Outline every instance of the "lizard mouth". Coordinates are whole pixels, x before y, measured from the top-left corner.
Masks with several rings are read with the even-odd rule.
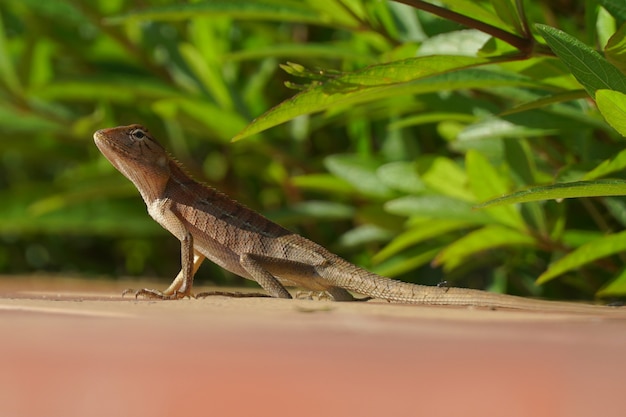
[[[110,145],[110,141],[107,139],[106,132],[108,129],[97,130],[93,135],[93,138],[96,145],[101,151],[102,149],[101,147],[103,143],[106,143]]]
[[[120,166],[119,161],[123,159],[131,156],[130,152],[122,146],[121,146],[107,134],[111,129],[103,129],[95,132],[93,136],[94,142],[99,150],[114,167],[120,171],[124,172],[123,168]],[[116,157],[115,155],[121,155],[123,158]]]
[[[110,140],[110,135],[108,135],[108,132],[112,129],[102,129],[97,131],[93,134],[93,139],[96,144],[100,149],[101,143],[105,143],[110,146],[114,146],[114,141]]]
[[[124,146],[119,145],[116,140],[111,139],[111,137],[108,133],[111,129],[103,129],[95,132],[93,136],[95,144],[102,153],[109,159],[107,152],[113,151],[113,152],[124,155],[130,155],[130,152],[127,151]]]

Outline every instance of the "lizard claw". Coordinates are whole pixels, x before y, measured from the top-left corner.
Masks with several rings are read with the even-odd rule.
[[[134,290],[136,289],[125,289],[122,293],[122,297],[130,293],[132,293],[135,297],[135,299],[142,297],[147,299],[170,300],[175,300],[182,299],[186,297],[195,298],[194,294],[175,291],[171,294],[167,294],[159,290],[151,289],[143,288],[145,289]]]

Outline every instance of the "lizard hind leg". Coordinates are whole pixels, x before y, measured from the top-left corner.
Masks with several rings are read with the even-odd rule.
[[[331,287],[327,289],[326,290],[326,294],[327,293],[331,296],[334,301],[354,301],[358,300],[354,297],[346,290],[342,288],[338,287]]]
[[[242,254],[240,257],[240,264],[253,279],[265,290],[273,297],[290,299],[292,298],[290,294],[280,282],[268,270],[263,267],[262,262],[259,261],[256,256],[249,254]]]

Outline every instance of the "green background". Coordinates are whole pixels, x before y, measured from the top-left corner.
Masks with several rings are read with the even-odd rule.
[[[156,276],[168,281],[179,269],[179,243],[150,219],[136,189],[100,155],[91,138],[96,129],[134,123],[143,123],[194,176],[296,232],[369,269],[391,277],[428,284],[440,283],[554,298],[619,297],[625,293],[622,230],[626,221],[623,176],[626,156],[622,155],[626,88],[623,11],[618,1],[557,2],[515,1],[443,1],[443,5],[476,21],[460,24],[454,16],[440,17],[400,3],[363,0],[174,2],[153,0],[138,1],[5,0],[0,5],[0,274],[44,272],[95,277]],[[243,283],[212,265],[205,265],[198,275],[199,282]],[[517,191],[515,203],[476,209],[479,204]],[[521,40],[519,44],[493,34],[492,27]]]

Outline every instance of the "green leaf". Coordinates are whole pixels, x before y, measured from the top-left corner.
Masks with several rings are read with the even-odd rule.
[[[596,91],[600,89],[609,89],[619,91],[626,93],[626,76],[620,71],[612,65],[595,50],[568,34],[552,27],[544,25],[536,25],[539,31],[555,54],[565,63],[572,73],[588,92],[591,97],[595,97]]]
[[[22,86],[21,85],[13,64],[13,59],[10,53],[9,46],[7,43],[6,34],[7,33],[4,28],[3,19],[0,17],[0,83],[5,86],[10,91],[15,94],[20,94],[22,90]]]
[[[325,165],[328,170],[335,175],[351,184],[357,190],[366,195],[377,198],[391,198],[394,194],[391,189],[386,186],[380,179],[376,173],[379,164],[375,161],[352,155],[331,155],[324,160]]]
[[[371,66],[354,72],[337,75],[332,74],[320,81],[316,81],[306,90],[276,106],[254,120],[232,140],[236,141],[285,122],[299,115],[308,114],[322,111],[334,106],[346,106],[361,102],[381,99],[390,93],[407,95],[411,91],[403,87],[398,91],[392,89],[392,87],[438,74],[485,64],[496,61],[485,58],[479,58],[459,56],[427,56]]]
[[[504,156],[507,164],[511,171],[511,176],[516,184],[520,184],[525,186],[531,184],[536,184],[541,175],[537,169],[535,163],[534,152],[525,139],[512,138],[504,141]],[[548,234],[548,230],[546,214],[540,203],[530,203],[521,206],[521,215],[527,225],[525,229],[532,228],[536,229],[539,233]]]
[[[623,136],[626,136],[626,95],[616,91],[608,90],[598,90],[596,93],[596,102],[601,113],[607,122]]]
[[[626,24],[623,24],[609,39],[604,50],[607,60],[622,71],[622,73],[626,73]]]
[[[334,175],[322,173],[324,174],[312,174],[296,176],[291,179],[292,184],[300,189],[334,193],[341,195],[346,195],[352,193],[355,189],[350,183]]]
[[[483,211],[472,210],[472,205],[468,202],[440,195],[429,195],[425,196],[407,196],[389,201],[384,205],[386,211],[393,214],[412,217],[412,216],[460,221],[464,221],[475,224],[483,224],[492,223],[493,221],[489,215]]]
[[[447,220],[434,220],[430,219],[424,221],[417,225],[412,227],[394,238],[391,242],[377,253],[371,260],[375,263],[379,263],[389,258],[410,247],[456,230],[471,227],[471,223],[466,222],[461,220],[457,221]]]
[[[226,16],[238,19],[264,20],[322,24],[327,24],[331,22],[331,16],[318,13],[304,2],[295,2],[283,0],[279,2],[246,0],[214,0],[185,4],[176,4],[153,7],[113,17],[107,18],[105,23],[116,24],[138,20],[167,21],[189,19],[199,16],[222,17]]]
[[[562,183],[544,186],[533,187],[477,205],[476,208],[484,208],[498,205],[519,203],[544,200],[571,198],[622,195],[626,195],[626,180],[608,179],[607,180],[585,181]]]
[[[99,189],[76,190],[67,195],[59,194],[47,195],[45,190],[51,188],[49,183],[44,187],[34,189],[36,196],[28,192],[1,192],[0,199],[5,203],[0,208],[0,233],[7,235],[24,236],[31,234],[69,235],[74,234],[83,236],[91,234],[103,236],[130,237],[163,235],[164,230],[146,214],[144,204],[137,204],[136,191],[132,186],[123,188],[133,192],[133,199],[104,200],[96,197],[89,199],[89,194],[93,195],[98,194]],[[112,189],[108,183],[100,189],[108,195],[125,192],[119,189]],[[124,212],[124,217],[114,214]]]
[[[487,33],[472,29],[466,29],[453,32],[448,32],[436,35],[426,39],[420,46],[418,52],[418,56],[450,55],[465,56],[476,56],[480,50],[491,37]]]
[[[588,243],[593,240],[600,238],[604,236],[600,231],[594,230],[585,230],[572,229],[563,231],[561,238],[561,243],[569,247],[576,248]]]
[[[485,23],[488,23],[497,27],[502,27],[506,28],[507,26],[497,14],[490,7],[491,2],[470,0],[446,0],[441,2],[445,4],[451,9],[459,13],[473,18]],[[511,25],[510,28],[513,29],[516,25]]]
[[[520,35],[523,35],[523,25],[520,18],[518,10],[516,6],[518,2],[511,0],[490,0],[498,16],[503,22],[507,23],[510,27],[515,28],[515,32]]]
[[[439,126],[438,132],[447,137],[452,136],[449,148],[454,151],[463,154],[472,149],[476,150],[491,158],[500,158],[503,153],[503,147],[504,139],[500,138],[481,138],[469,140],[456,140],[463,131],[465,129],[458,126],[459,128],[455,130],[455,126],[447,122],[443,122]]]
[[[348,44],[342,43],[315,43],[317,44],[308,43],[304,44],[300,43],[287,44],[269,45],[266,47],[251,47],[247,49],[239,50],[224,54],[223,57],[224,61],[256,60],[269,57],[285,57],[289,59],[293,59],[297,57],[310,58],[364,60],[369,63],[373,63],[374,59],[356,50]]]
[[[87,79],[71,81],[56,81],[34,91],[34,95],[40,98],[51,101],[57,100],[90,102],[94,100],[101,99],[116,103],[136,103],[139,98],[150,100],[165,98],[184,97],[182,93],[174,88],[145,78],[139,78],[127,75],[124,79]]]
[[[445,157],[436,157],[434,158],[424,158],[418,161],[418,165],[422,180],[430,189],[451,197],[469,201],[476,201],[474,194],[467,188],[468,180],[466,173],[455,161]]]
[[[584,90],[574,90],[553,94],[537,99],[529,101],[513,107],[499,114],[499,116],[504,116],[536,109],[543,108],[551,104],[565,102],[589,97]]]
[[[489,225],[478,230],[471,232],[448,246],[439,253],[433,262],[436,265],[443,265],[445,270],[449,271],[462,264],[465,259],[471,256],[475,256],[479,253],[489,249],[508,246],[518,246],[522,245],[531,246],[535,244],[534,238],[522,232],[498,225]]]
[[[52,118],[40,113],[22,111],[24,109],[14,108],[6,105],[7,103],[0,101],[0,124],[2,132],[15,133],[27,133],[31,134],[35,132],[62,133],[67,131],[67,124],[65,121]]]
[[[426,124],[448,121],[456,121],[464,123],[471,123],[476,121],[477,117],[473,115],[462,113],[432,112],[428,113],[420,114],[404,118],[390,123],[387,128],[390,130],[401,129],[411,126],[416,126]]]
[[[180,52],[185,61],[198,79],[211,94],[215,101],[219,104],[221,108],[231,110],[234,106],[227,87],[221,75],[217,72],[215,67],[207,64],[206,60],[199,50],[192,45],[187,43],[183,43],[179,47]]]
[[[484,156],[476,151],[470,150],[466,155],[466,168],[469,179],[470,186],[475,196],[480,201],[504,194],[508,191],[508,184],[503,175],[494,169],[494,168]],[[513,205],[493,207],[488,209],[489,215],[502,224],[517,229],[521,230],[525,229],[525,224],[520,214]]]
[[[287,208],[266,213],[268,218],[283,225],[296,224],[314,219],[319,221],[328,220],[344,220],[353,218],[355,211],[354,207],[349,205],[340,203],[325,201],[308,200],[291,205]]]
[[[605,286],[599,290],[596,294],[599,297],[609,297],[622,296],[626,295],[626,268],[621,273]]]
[[[504,141],[504,156],[508,165],[512,171],[516,181],[521,184],[532,184],[536,183],[537,172],[533,152],[525,139],[514,138],[516,139],[509,139]]]
[[[529,127],[517,124],[510,121],[493,117],[488,118],[469,126],[458,134],[458,141],[467,141],[488,138],[527,137],[543,136],[558,133],[557,127],[545,128],[541,128]]]
[[[614,218],[617,221],[622,225],[620,226],[626,227],[626,200],[622,197],[603,197],[603,203],[609,212]]]
[[[208,100],[190,98],[188,99],[182,98],[154,100],[151,107],[153,111],[165,119],[171,118],[179,114],[184,114],[196,120],[211,132],[213,137],[217,137],[222,140],[229,141],[233,134],[243,126],[245,125],[245,121],[240,114],[222,109]]]
[[[372,224],[363,224],[361,225],[349,230],[340,236],[338,240],[339,245],[343,248],[358,248],[368,244],[375,243],[386,242],[393,238],[394,233],[388,229]]]
[[[583,245],[552,264],[537,280],[537,284],[542,284],[564,273],[581,267],[596,260],[621,252],[626,250],[626,231],[606,236]]]
[[[580,83],[572,76],[567,67],[562,61],[554,58],[555,57],[539,56],[529,59],[506,62],[501,65],[504,70],[521,74],[534,80],[538,80],[558,89],[557,92],[574,90],[581,88]],[[525,92],[530,95],[530,89]],[[585,94],[585,99],[589,96]]]
[[[309,0],[305,1],[299,1],[296,3],[305,3],[319,15],[325,18],[314,23],[317,24],[322,24],[323,21],[328,21],[328,23],[334,27],[345,27],[358,29],[362,24],[362,19],[366,18],[363,11],[361,2],[329,0]],[[258,2],[258,0],[253,0],[253,2]],[[288,3],[293,5],[293,2]]]
[[[417,194],[426,190],[426,188],[419,175],[415,164],[410,162],[400,161],[390,163],[380,166],[377,170],[378,176],[383,183],[389,187],[402,192],[410,194]]]
[[[626,3],[622,0],[597,0],[597,2],[601,4],[611,15],[617,19],[622,21],[626,20]]]
[[[414,270],[429,263],[436,255],[440,251],[440,247],[432,248],[432,245],[427,245],[427,247],[417,247],[411,250],[404,252],[397,256],[373,268],[371,271],[386,277],[394,277]]]

